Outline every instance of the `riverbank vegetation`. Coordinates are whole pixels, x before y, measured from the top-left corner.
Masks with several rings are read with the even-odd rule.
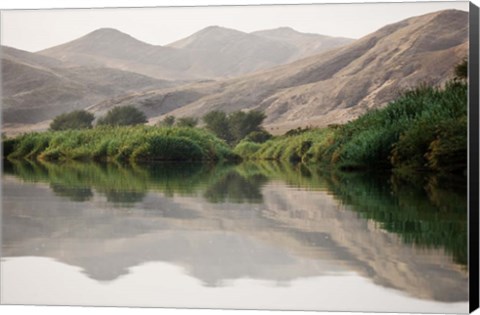
[[[186,127],[174,127],[162,128],[147,126],[112,127],[108,126],[82,130],[53,131],[25,134],[16,138],[4,140],[4,156],[13,159],[23,158],[50,161],[81,160],[110,161],[206,161],[233,160],[238,158],[225,143],[206,130]]]
[[[297,129],[283,136],[272,139],[261,144],[246,140],[239,143],[233,151],[246,160],[275,160],[293,162],[319,163],[345,170],[372,169],[394,169],[408,171],[466,172],[467,162],[467,84],[460,80],[450,81],[444,88],[422,86],[407,92],[384,108],[371,111],[344,125],[335,125],[322,129]]]
[[[246,112],[238,111],[227,114],[225,112],[214,110],[202,117],[207,129],[214,133],[219,138],[224,140],[229,144],[234,145],[251,134],[260,133],[268,134],[262,129],[261,125],[266,117],[264,113],[260,111],[253,110]]]
[[[294,129],[281,136],[274,137],[264,130],[261,125],[266,117],[264,113],[256,110],[227,113],[215,110],[202,117],[203,126],[198,126],[198,118],[168,116],[156,126],[144,126],[147,117],[136,108],[131,106],[113,108],[92,127],[93,114],[79,111],[55,117],[49,132],[25,134],[13,139],[3,139],[4,157],[49,160],[145,161],[178,161],[233,160],[240,158],[247,160],[273,160],[294,163],[315,163],[341,170],[393,170],[407,174],[413,172],[466,173],[467,163],[467,105],[466,60],[455,68],[457,78],[449,82],[442,88],[423,85],[406,92],[383,108],[372,110],[354,120],[342,125],[334,125],[320,129]]]

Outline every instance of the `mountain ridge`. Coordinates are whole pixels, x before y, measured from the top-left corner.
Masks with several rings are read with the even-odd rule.
[[[270,66],[266,69],[223,79],[185,82],[181,84],[153,87],[149,89],[130,91],[88,105],[88,109],[99,116],[115,106],[134,105],[146,113],[152,125],[167,115],[200,117],[211,110],[222,110],[227,112],[256,109],[265,111],[267,118],[265,122],[270,132],[281,133],[292,128],[310,126],[325,126],[332,123],[344,123],[371,109],[382,107],[404,91],[426,81],[434,85],[442,85],[453,76],[453,68],[468,54],[468,12],[456,10],[444,10],[410,18],[387,25],[351,43],[283,65]],[[224,28],[216,26],[198,31],[208,32],[232,32]],[[277,28],[274,33],[291,34],[292,30],[288,28]],[[94,35],[98,36],[115,30],[106,29]],[[222,63],[210,54],[205,54],[214,62]],[[192,54],[196,49],[184,49],[186,55]],[[242,36],[252,35],[234,30]],[[188,70],[196,69],[191,65],[185,65]],[[193,42],[187,41],[184,46]]]
[[[160,79],[177,80],[193,80],[226,78],[253,72],[289,62],[304,57],[304,49],[310,52],[311,48],[300,49],[301,43],[292,44],[287,39],[281,40],[274,40],[266,37],[218,26],[209,26],[194,33],[187,37],[164,46],[153,45],[140,41],[129,35],[115,29],[107,28],[98,29],[72,41],[40,51],[39,54],[82,66],[100,66],[130,71]],[[342,41],[330,40],[328,36],[318,35],[318,41],[323,41],[324,49],[333,48],[345,43]],[[297,32],[297,36],[302,37],[302,33]],[[308,38],[313,37],[309,33]]]
[[[166,91],[153,91],[146,97],[140,95],[126,102],[117,102],[111,100],[101,105],[104,110],[110,106],[139,103],[138,107],[142,109],[141,103],[163,99],[166,94],[178,100],[178,107],[174,110],[162,108],[161,102],[157,108],[158,116],[153,115],[155,108],[149,108],[151,123],[162,119],[163,115],[188,116],[199,117],[212,110],[232,111],[257,109],[265,111],[267,115],[266,123],[271,131],[280,133],[292,128],[311,125],[324,126],[333,123],[344,123],[373,108],[381,107],[398,96],[400,92],[427,81],[434,85],[442,85],[453,76],[453,68],[467,55],[468,41],[468,13],[456,10],[447,10],[414,17],[387,25],[372,33],[348,45],[285,65],[228,80],[197,85],[193,84]],[[197,93],[198,99],[183,102],[182,93]],[[90,110],[95,111],[98,107],[93,106]]]

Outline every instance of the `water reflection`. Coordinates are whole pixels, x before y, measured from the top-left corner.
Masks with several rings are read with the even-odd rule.
[[[231,165],[179,164],[157,164],[136,166],[71,163],[63,164],[22,162],[5,162],[3,184],[3,251],[5,257],[35,256],[50,257],[73,266],[79,266],[87,276],[98,281],[112,281],[128,274],[133,267],[149,262],[167,262],[181,267],[207,287],[222,287],[237,279],[261,279],[271,281],[277,286],[285,286],[297,279],[349,273],[353,272],[384,288],[394,288],[416,298],[447,302],[466,301],[468,297],[466,264],[467,242],[466,190],[460,181],[452,187],[444,186],[441,178],[402,178],[389,174],[383,175],[330,173],[303,165],[292,166],[282,164],[266,163]]]

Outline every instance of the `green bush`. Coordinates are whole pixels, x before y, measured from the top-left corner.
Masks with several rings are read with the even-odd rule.
[[[92,123],[94,119],[94,115],[84,110],[75,111],[68,113],[62,114],[55,117],[50,125],[50,130],[58,130],[79,129],[84,129],[92,127]]]
[[[379,169],[402,168],[414,170],[439,171],[451,172],[465,169],[467,156],[467,85],[461,81],[455,80],[448,83],[443,89],[422,85],[415,89],[406,92],[399,98],[382,109],[373,110],[344,125],[335,125],[322,129],[293,129],[286,135],[269,140],[254,148],[242,143],[235,149],[243,158],[287,161],[293,163],[302,162],[318,162],[345,169]]]
[[[190,127],[192,128],[198,125],[198,119],[193,117],[182,117],[178,119],[176,125],[179,127]]]
[[[256,131],[253,131],[248,134],[245,138],[246,142],[247,141],[258,143],[263,143],[272,138],[272,135],[266,131],[264,130],[260,130]]]
[[[228,114],[221,111],[212,111],[208,113],[202,118],[206,125],[206,128],[222,139],[231,144],[236,144],[246,137],[248,135],[254,132],[262,132],[261,125],[266,117],[263,112],[253,110],[248,112],[238,111]],[[267,134],[263,134],[264,137]]]
[[[203,160],[203,155],[200,146],[189,139],[184,137],[170,137],[154,136],[147,139],[147,142],[133,151],[132,158],[137,161],[141,160],[172,161]]]
[[[432,141],[429,146],[428,151],[425,156],[429,168],[436,171],[459,172],[467,170],[467,162],[466,157],[468,153],[467,132],[467,118],[465,115],[462,119],[445,121],[440,124],[436,132],[435,140]]]
[[[262,146],[258,143],[253,142],[245,140],[241,142],[234,148],[234,152],[240,156],[241,157],[247,159],[256,153],[261,147]]]
[[[205,130],[193,128],[169,127],[163,128],[144,126],[135,126],[131,127],[106,127],[83,130],[74,130],[38,133],[27,134],[10,140],[6,143],[8,150],[4,151],[9,158],[36,158],[42,160],[87,160],[106,161],[163,160],[195,161],[200,160],[234,160],[238,158],[224,142]]]
[[[144,113],[136,108],[132,106],[119,106],[121,107],[116,107],[108,111],[106,115],[98,120],[97,125],[122,126],[126,126],[142,124],[146,123],[147,119]]]
[[[176,120],[175,116],[169,115],[164,118],[163,121],[159,122],[158,125],[159,127],[166,126],[172,126],[174,125]]]

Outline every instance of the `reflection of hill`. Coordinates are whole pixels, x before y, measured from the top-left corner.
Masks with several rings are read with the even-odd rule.
[[[5,256],[47,256],[82,268],[89,277],[99,280],[111,280],[127,273],[129,268],[150,261],[167,261],[183,266],[191,275],[203,281],[205,285],[222,286],[228,279],[251,278],[287,282],[300,277],[307,277],[352,270],[385,287],[400,289],[415,297],[445,301],[464,301],[467,297],[467,274],[441,249],[446,247],[438,243],[438,249],[421,247],[421,243],[408,244],[400,228],[389,234],[386,217],[369,220],[382,203],[385,216],[404,211],[406,217],[434,226],[437,218],[440,225],[450,220],[452,226],[466,224],[461,215],[449,215],[449,211],[442,213],[443,219],[433,212],[434,208],[424,197],[378,200],[378,204],[362,205],[361,201],[377,195],[384,196],[372,186],[368,196],[361,191],[362,182],[351,179],[343,184],[344,192],[338,192],[334,181],[323,177],[317,172],[267,164],[258,166],[246,165],[215,169],[199,166],[184,172],[178,170],[178,179],[168,178],[167,174],[174,174],[172,166],[155,170],[110,168],[108,172],[100,167],[93,172],[90,168],[99,166],[83,166],[67,176],[69,166],[43,166],[44,176],[21,173],[18,165],[13,169],[6,166],[6,172],[31,181],[47,181],[56,191],[43,184],[21,183],[10,175],[4,178],[3,248]],[[131,203],[122,201],[110,202],[105,191],[114,184],[118,192],[143,192],[143,197]],[[68,187],[83,187],[79,195],[88,197],[75,199],[64,193]],[[249,183],[253,186],[245,190],[244,197],[233,195],[228,187],[239,187]],[[209,192],[220,192],[216,203],[206,203],[209,199]],[[398,214],[390,224],[396,224],[405,218]],[[255,187],[252,177],[262,179]],[[422,212],[417,212],[413,206],[416,202]],[[30,165],[31,170],[40,166]],[[255,196],[249,200],[246,195]]]
[[[313,195],[300,191],[291,190],[287,192],[273,186],[270,191],[264,193],[271,197],[266,201],[268,213],[263,214],[267,217],[274,217],[277,221],[296,230],[316,232],[320,231],[331,238],[336,245],[347,250],[350,256],[349,262],[353,265],[356,271],[371,279],[376,283],[388,287],[392,287],[406,291],[417,297],[446,301],[457,301],[465,298],[466,290],[465,285],[466,277],[454,263],[441,251],[430,249],[421,250],[417,247],[407,246],[399,239],[398,235],[387,233],[378,227],[377,222],[362,219],[348,206],[340,206],[331,198],[326,198],[320,194]],[[298,200],[303,200],[300,206]]]

